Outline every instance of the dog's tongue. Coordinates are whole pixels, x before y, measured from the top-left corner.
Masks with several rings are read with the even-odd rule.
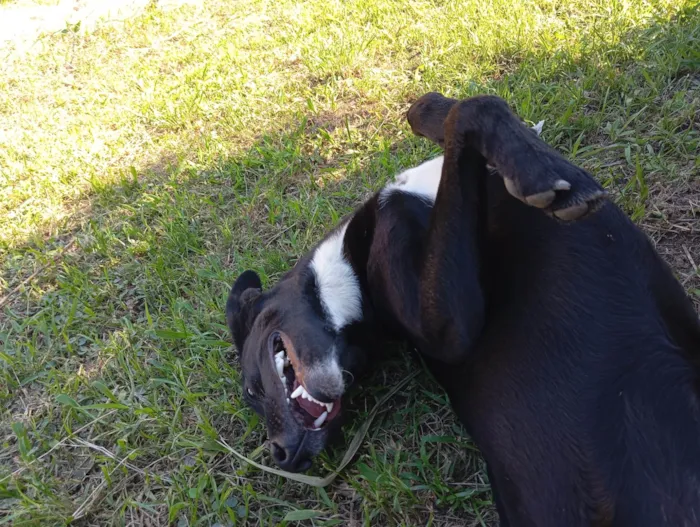
[[[299,396],[296,400],[301,408],[303,409],[314,418],[320,417],[325,410],[326,412],[326,408],[314,402]],[[295,380],[293,389],[296,389],[299,385],[298,381]]]
[[[311,401],[299,397],[298,402],[302,409],[303,409],[314,418],[318,417],[327,409]]]

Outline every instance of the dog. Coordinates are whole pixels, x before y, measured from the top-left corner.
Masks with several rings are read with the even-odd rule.
[[[404,287],[415,287],[415,280],[405,279],[415,272],[414,258],[404,259],[405,255],[416,251],[425,237],[442,172],[443,160],[442,156],[403,172],[345,219],[307,254],[269,291],[263,292],[259,276],[252,269],[242,273],[231,288],[226,305],[226,318],[240,358],[244,399],[257,413],[265,418],[273,460],[283,469],[294,472],[304,472],[340,426],[341,399],[351,381],[360,375],[370,359],[380,356],[388,341],[406,341],[419,336],[403,330],[418,322],[420,315],[417,306],[408,304],[407,318],[402,320],[391,312],[404,296],[416,297],[416,290],[404,291]],[[384,280],[394,285],[388,303],[376,293]],[[541,123],[533,129],[539,134]],[[481,323],[475,318],[475,327]]]
[[[436,378],[446,390],[456,414],[483,453],[502,526],[687,526],[700,524],[700,462],[698,388],[700,323],[689,299],[646,237],[611,201],[588,173],[570,163],[527,130],[501,99],[485,96],[459,101],[431,93],[416,101],[406,116],[414,132],[444,147],[444,156],[406,172],[360,207],[301,261],[273,290],[262,292],[258,277],[248,270],[234,283],[227,304],[227,318],[241,356],[245,391],[253,407],[266,417],[274,459],[285,469],[306,470],[312,457],[322,448],[339,409],[346,382],[343,371],[352,374],[374,351],[375,336],[387,331],[401,335],[420,350]]]

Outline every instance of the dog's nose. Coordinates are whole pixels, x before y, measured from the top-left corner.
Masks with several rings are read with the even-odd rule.
[[[282,446],[275,442],[271,443],[272,455],[274,460],[280,467],[284,468],[284,466],[293,456],[293,452],[290,452]]]
[[[284,470],[290,472],[303,472],[309,469],[311,465],[311,460],[307,458],[296,459],[297,449],[288,447],[277,442],[271,442],[271,451],[273,459],[278,466]]]

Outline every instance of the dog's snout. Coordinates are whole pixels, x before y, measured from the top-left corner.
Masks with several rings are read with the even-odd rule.
[[[282,444],[274,440],[271,444],[271,452],[274,462],[281,468],[289,472],[303,472],[309,469],[311,465],[311,460],[305,456],[300,459],[296,459],[300,456],[297,456],[298,448]]]
[[[327,402],[333,402],[341,398],[344,392],[344,384],[332,384],[326,383],[321,386],[310,390],[310,395],[319,401]]]
[[[325,402],[332,402],[341,397],[345,390],[345,381],[343,375],[342,369],[335,359],[330,359],[316,364],[307,371],[304,379],[306,388],[311,395],[316,399]]]

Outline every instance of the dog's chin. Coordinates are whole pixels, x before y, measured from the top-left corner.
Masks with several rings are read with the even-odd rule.
[[[290,472],[301,473],[308,471],[312,466],[315,459],[327,446],[333,438],[337,437],[340,429],[340,419],[335,420],[322,428],[317,430],[311,430],[298,423],[295,418],[286,422],[295,424],[290,425],[288,424],[283,433],[285,438],[284,443],[288,451],[293,453],[293,463],[284,463],[284,466],[280,464],[280,468]]]
[[[330,423],[329,425],[320,430],[314,431],[310,430],[306,430],[306,436],[302,447],[306,457],[310,459],[315,459],[327,446],[332,432],[336,427],[336,423]]]

